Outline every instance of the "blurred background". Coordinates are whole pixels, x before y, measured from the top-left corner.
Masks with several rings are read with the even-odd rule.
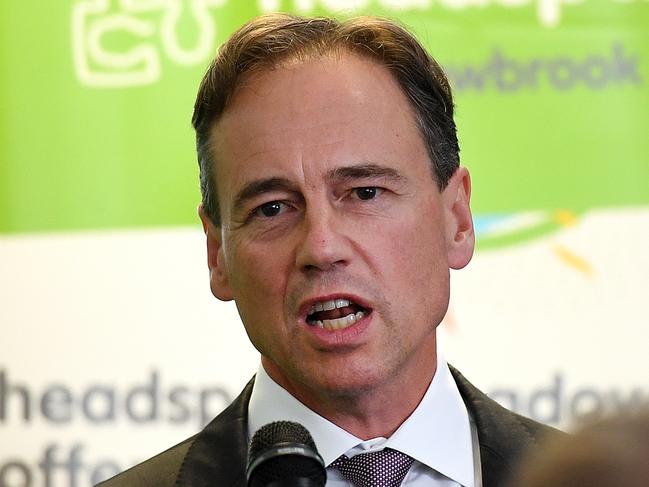
[[[83,0],[32,1],[1,0],[0,17],[0,487],[87,487],[190,436],[234,398],[257,368],[258,356],[246,337],[233,304],[217,302],[209,291],[204,239],[195,210],[200,199],[191,117],[197,86],[218,45],[246,20],[263,12],[284,11],[307,15],[381,15],[397,19],[411,29],[447,71],[454,87],[462,163],[471,170],[478,249],[469,268],[452,273],[452,302],[440,334],[445,357],[483,390],[509,408],[566,430],[588,419],[649,405],[649,2],[642,0]]]

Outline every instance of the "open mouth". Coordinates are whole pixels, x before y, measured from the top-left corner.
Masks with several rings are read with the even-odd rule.
[[[307,315],[306,321],[310,325],[331,330],[338,330],[351,326],[371,312],[370,311],[355,303],[346,299],[339,298],[337,299],[318,302],[313,304]]]

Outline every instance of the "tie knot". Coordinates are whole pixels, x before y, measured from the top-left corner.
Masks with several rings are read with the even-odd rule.
[[[357,487],[398,487],[403,480],[414,460],[406,454],[389,448],[378,451],[358,454],[351,458],[343,455],[331,463],[329,467],[338,469],[347,480]]]

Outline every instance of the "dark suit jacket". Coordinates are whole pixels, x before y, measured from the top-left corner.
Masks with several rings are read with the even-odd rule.
[[[164,452],[96,486],[107,487],[246,487],[245,469],[247,453],[247,412],[253,381],[251,380],[240,395],[219,415],[199,433]],[[556,430],[506,410],[470,384],[457,370],[450,368],[460,392],[477,425],[482,465],[483,487],[501,487],[505,484],[521,454],[526,450],[536,447],[539,438],[546,434],[555,434]]]

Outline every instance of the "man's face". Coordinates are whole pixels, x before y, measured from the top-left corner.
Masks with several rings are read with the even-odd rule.
[[[435,366],[435,331],[446,312],[449,298],[449,267],[462,267],[471,259],[473,235],[468,203],[470,187],[467,171],[460,169],[441,194],[432,176],[430,160],[407,99],[387,69],[370,60],[348,54],[292,63],[250,76],[235,95],[213,132],[215,171],[223,226],[214,227],[202,214],[207,234],[212,292],[221,299],[235,299],[241,318],[270,375],[309,406],[331,395],[351,395],[429,379]]]

